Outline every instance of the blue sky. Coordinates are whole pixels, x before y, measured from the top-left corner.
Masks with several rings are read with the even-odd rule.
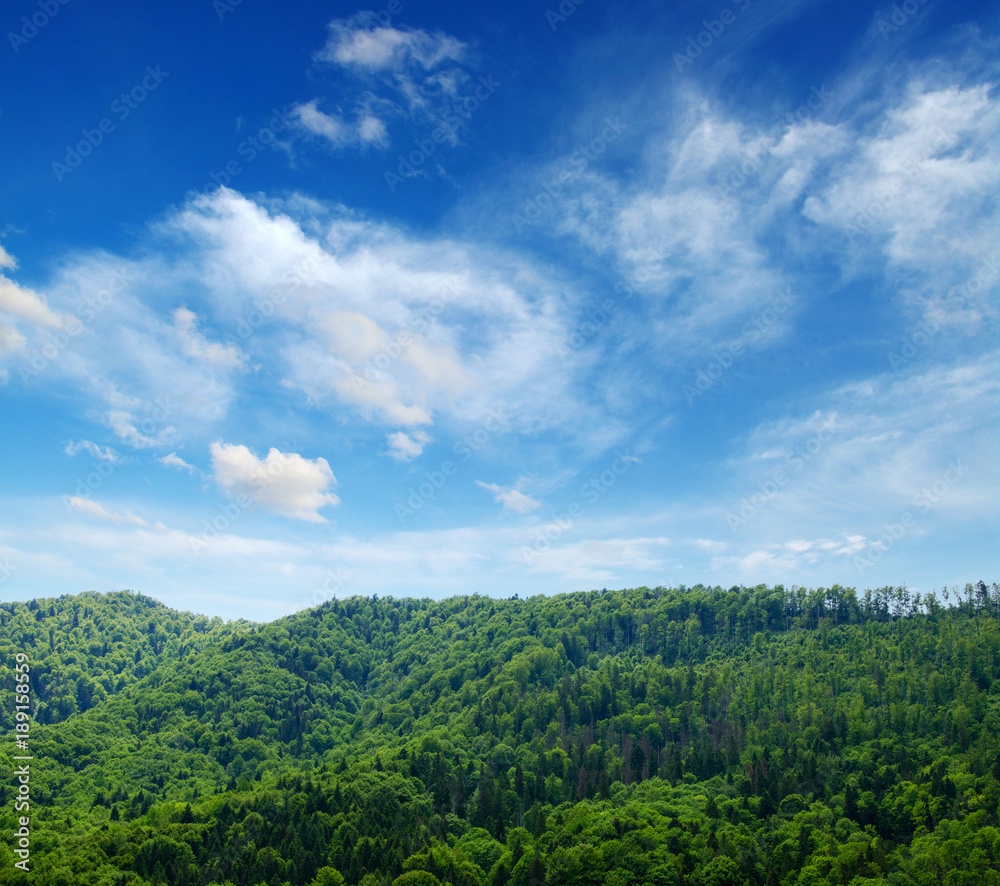
[[[456,4],[394,0],[367,10],[342,3],[180,2],[164,5],[16,0],[3,10],[0,225],[0,594],[5,600],[130,587],[178,607],[228,618],[271,619],[339,595],[514,595],[658,584],[906,585],[921,592],[998,576],[998,185],[997,18],[991,3],[908,0],[902,4],[807,2]]]

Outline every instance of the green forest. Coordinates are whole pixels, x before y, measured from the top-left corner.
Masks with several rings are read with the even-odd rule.
[[[176,611],[136,593],[85,594],[0,604],[0,716],[4,721],[0,883],[58,886],[453,886],[815,884],[920,886],[1000,883],[1000,585],[981,582],[935,596],[898,588],[662,587],[503,599],[472,595],[441,600],[351,597],[266,624],[221,621]],[[30,813],[17,813],[15,721],[18,653],[30,661]],[[14,833],[21,815],[31,815],[30,874],[15,868]]]

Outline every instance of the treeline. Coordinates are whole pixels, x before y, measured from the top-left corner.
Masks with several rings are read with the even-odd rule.
[[[942,599],[887,587],[857,595],[853,589],[661,588],[502,600],[474,596],[441,601],[350,598],[265,625],[209,623],[128,594],[69,598],[1,609],[2,639],[11,649],[26,640],[25,630],[53,619],[65,632],[35,632],[36,648],[63,661],[87,655],[125,681],[88,708],[36,729],[35,752],[39,759],[38,870],[45,884],[223,884],[256,886],[589,884],[838,883],[997,883],[1000,848],[1000,587],[982,582]],[[159,636],[159,665],[138,676],[124,653]],[[0,857],[0,882],[20,882],[7,859]],[[12,787],[0,784],[3,809],[10,811]]]

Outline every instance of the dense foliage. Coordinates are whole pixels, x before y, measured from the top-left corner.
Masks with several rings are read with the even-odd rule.
[[[981,583],[945,602],[892,587],[857,595],[852,589],[661,588],[502,600],[473,596],[440,601],[351,597],[264,626],[198,618],[126,592],[0,606],[5,729],[11,729],[14,653],[27,652],[32,661],[32,874],[15,870],[9,840],[0,845],[0,883],[103,886],[226,884],[233,886],[623,884],[1000,884],[1000,586]],[[13,833],[15,779],[0,780],[3,829]],[[12,773],[13,740],[7,739],[0,756]]]

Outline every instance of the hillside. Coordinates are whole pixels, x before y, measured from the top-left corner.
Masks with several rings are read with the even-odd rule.
[[[1000,587],[980,582],[946,604],[892,587],[857,595],[852,589],[660,588],[501,600],[476,596],[437,600],[350,598],[264,625],[210,621],[126,592],[2,604],[4,726],[11,735],[15,653],[31,658],[32,874],[15,870],[9,840],[0,845],[0,883],[39,882],[56,886],[394,884],[401,886],[534,884],[1000,883]],[[15,778],[0,783],[4,830],[13,833]],[[0,749],[9,773],[16,755],[11,738]]]

